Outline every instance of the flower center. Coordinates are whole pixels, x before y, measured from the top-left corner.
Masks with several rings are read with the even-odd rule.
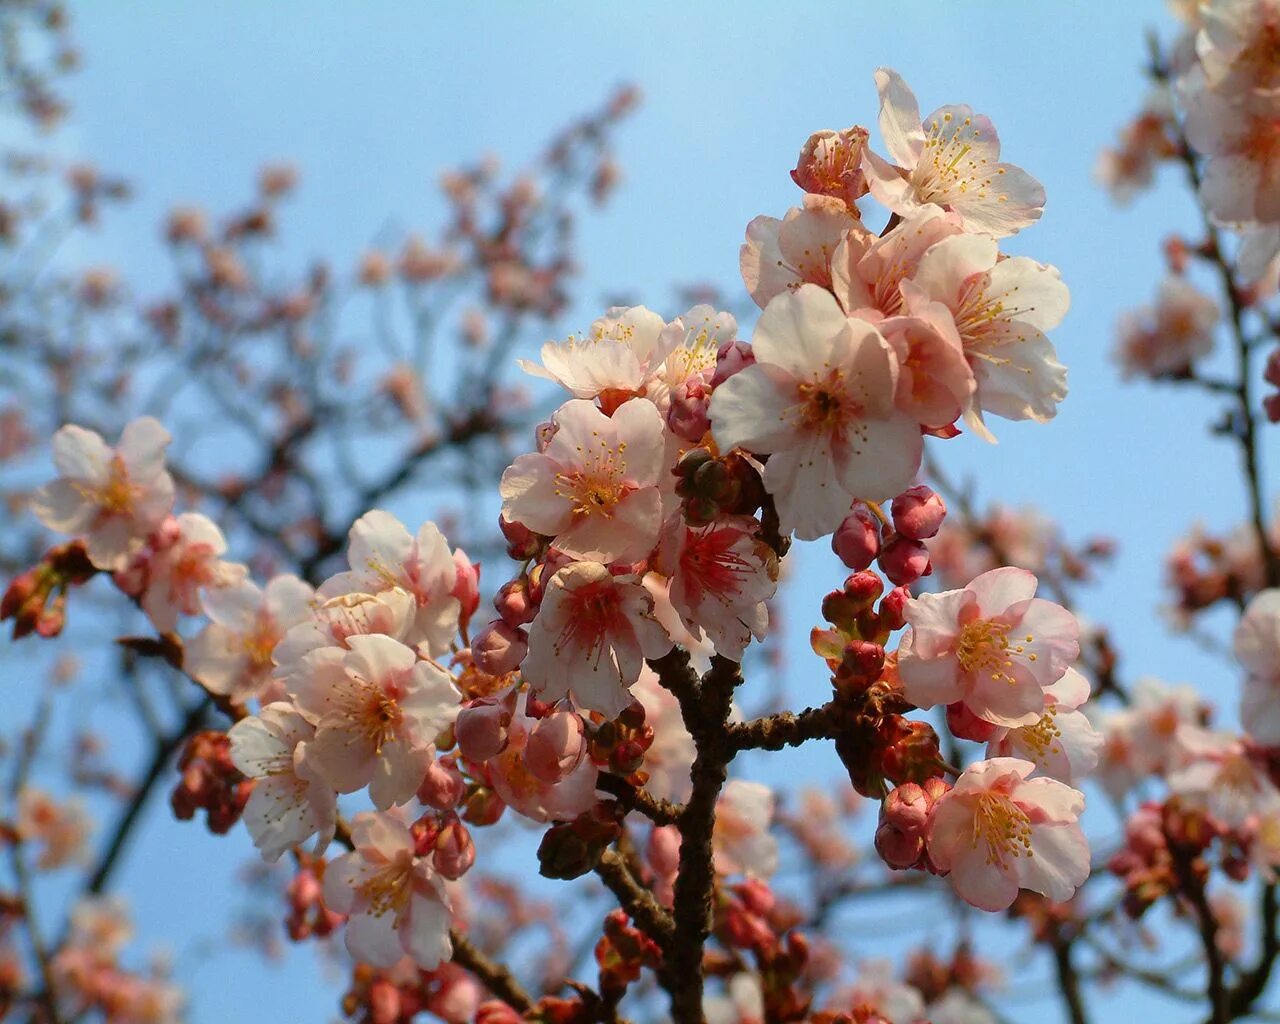
[[[104,515],[131,515],[139,489],[130,482],[127,469],[122,457],[116,453],[111,460],[106,481],[97,486],[81,484],[74,485],[83,496],[97,504]]]
[[[978,796],[974,823],[973,844],[976,849],[980,841],[985,844],[987,852],[987,863],[1004,867],[1008,858],[1028,857],[1032,856],[1030,819],[1026,813],[1005,795],[994,792],[987,792]]]
[[[681,568],[687,580],[701,594],[710,593],[725,603],[740,592],[742,581],[752,574],[752,565],[734,550],[734,545],[743,534],[731,529],[687,531],[685,548],[681,558]]]
[[[566,626],[555,645],[557,657],[566,647],[598,663],[606,647],[609,636],[623,632],[628,626],[618,593],[610,583],[604,582],[585,586],[574,593]]]
[[[1032,755],[1031,760],[1043,767],[1048,754],[1057,754],[1062,752],[1060,741],[1062,733],[1056,722],[1057,709],[1056,705],[1050,707],[1037,723],[1017,730],[1021,745]]]
[[[864,413],[863,406],[849,394],[844,384],[844,375],[838,370],[831,370],[825,380],[799,383],[797,390],[799,401],[799,422],[804,429],[824,433],[841,433],[850,421],[862,418]]]
[[[375,873],[360,885],[359,890],[362,896],[368,901],[370,914],[375,917],[380,917],[390,911],[397,917],[404,912],[408,905],[412,894],[412,873],[410,864],[395,862]]]
[[[397,701],[381,688],[374,688],[363,710],[362,719],[363,728],[376,753],[380,754],[384,745],[395,738],[403,718],[403,713]]]

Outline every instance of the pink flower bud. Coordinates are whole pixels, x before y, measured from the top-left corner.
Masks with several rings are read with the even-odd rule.
[[[894,525],[899,534],[913,540],[921,541],[936,536],[946,515],[946,507],[942,497],[927,486],[920,485],[911,488],[894,498],[891,507],[891,513]]]
[[[718,386],[730,377],[755,362],[754,354],[749,345],[737,340],[724,343],[718,350],[716,366],[712,377],[711,384],[713,388]]]
[[[880,553],[879,564],[882,571],[895,586],[905,586],[932,572],[928,548],[922,542],[901,536],[897,536],[886,545]]]
[[[916,867],[924,851],[924,841],[919,835],[903,832],[890,823],[884,822],[879,825],[874,836],[874,845],[882,860],[891,868],[897,870],[906,870]]]
[[[440,830],[432,856],[432,863],[436,870],[446,879],[457,880],[469,870],[475,861],[475,850],[474,843],[465,825],[455,817]]]
[[[516,561],[523,561],[534,556],[540,547],[538,537],[522,524],[508,520],[500,515],[499,520],[499,527],[507,543],[507,552],[510,558]]]
[[[648,857],[650,866],[655,873],[661,877],[674,877],[678,871],[681,837],[678,828],[673,825],[655,827],[652,831],[648,845]]]
[[[507,1004],[499,1000],[487,1000],[478,1006],[475,1016],[475,1024],[523,1024],[523,1017]]]
[[[530,589],[526,580],[521,578],[508,581],[502,586],[494,598],[494,605],[503,621],[513,628],[525,625],[532,621],[536,614],[537,608],[532,599]]]
[[[956,702],[947,706],[946,717],[948,727],[954,737],[982,743],[988,742],[996,732],[997,726],[979,718],[962,702]]]
[[[678,437],[694,443],[701,441],[711,427],[708,412],[711,390],[706,381],[699,377],[693,377],[671,391],[667,419],[668,427]]]
[[[1266,381],[1276,387],[1280,387],[1280,345],[1271,351],[1266,361],[1263,376]]]
[[[517,669],[528,651],[527,635],[523,629],[513,628],[498,618],[492,621],[474,637],[471,649],[473,661],[480,670],[491,675],[504,675]]]
[[[879,605],[878,613],[881,625],[891,632],[902,628],[906,625],[905,612],[907,602],[911,600],[910,591],[905,587],[897,587],[886,595]]]
[[[401,1018],[402,1003],[400,990],[389,981],[380,978],[374,981],[369,990],[369,1019],[372,1024],[396,1024]]]
[[[832,535],[832,549],[845,565],[856,572],[868,569],[880,550],[881,539],[879,522],[873,513],[863,503],[856,503],[850,513]]]
[[[927,825],[934,802],[923,787],[917,784],[908,782],[897,787],[890,792],[883,802],[880,815],[882,822],[890,824],[902,832],[917,835],[921,835]]]
[[[511,717],[507,709],[491,699],[481,698],[467,703],[458,712],[454,726],[454,733],[460,753],[469,760],[480,763],[498,755],[506,748],[508,741],[508,729]]]
[[[569,711],[555,711],[540,719],[529,732],[523,752],[525,764],[532,775],[542,781],[551,784],[561,781],[577,767],[586,751],[583,722],[579,715]]]
[[[442,758],[431,762],[423,782],[417,792],[418,799],[424,804],[439,810],[452,810],[462,798],[466,788],[466,783],[452,758]]]
[[[764,917],[772,913],[776,901],[773,893],[766,883],[758,879],[750,879],[736,888],[748,910],[754,914]]]
[[[465,626],[478,607],[480,602],[479,583],[480,568],[478,564],[473,564],[463,550],[459,549],[454,552],[453,558],[455,565],[455,583],[451,593],[461,604],[461,623]]]

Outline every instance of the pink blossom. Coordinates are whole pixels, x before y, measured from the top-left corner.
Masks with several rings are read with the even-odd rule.
[[[291,703],[279,702],[266,705],[257,715],[242,719],[229,730],[232,759],[238,769],[256,782],[242,817],[254,842],[266,860],[274,862],[287,850],[317,835],[317,853],[321,852],[335,833],[337,806],[333,788],[303,758],[308,744],[314,739],[315,729]]]
[[[350,637],[382,633],[405,643],[415,624],[418,607],[414,596],[406,590],[397,587],[374,594],[346,593],[313,604],[310,615],[289,629],[275,648],[273,656],[279,668],[276,674],[286,679],[293,668],[306,654],[323,647],[347,647]]]
[[[339,792],[348,793],[369,785],[371,799],[379,811],[408,800],[420,785],[435,752],[433,743],[440,732],[454,721],[461,698],[450,677],[434,663],[418,660],[413,650],[387,636],[350,637],[349,650],[325,647],[303,657],[304,671],[293,677],[294,697],[300,711],[316,722],[316,737],[307,746],[304,760]]]
[[[865,128],[855,126],[841,131],[825,130],[814,133],[806,140],[791,176],[795,183],[807,193],[826,195],[840,200],[853,209],[857,200],[867,192],[868,188],[862,168],[863,153],[869,134]]]
[[[44,791],[28,785],[23,787],[18,796],[17,833],[23,843],[40,845],[41,849],[36,859],[36,867],[43,871],[56,869],[70,864],[83,863],[88,852],[88,843],[93,823],[80,799],[56,800]]]
[[[696,754],[694,742],[686,726],[676,697],[661,685],[656,673],[646,665],[631,692],[644,707],[646,724],[653,729],[653,741],[644,753],[643,769],[649,777],[645,787],[655,796],[679,802],[687,801],[691,788],[691,770]]]
[[[949,872],[950,883],[961,898],[982,910],[997,911],[1008,908],[1021,888],[1040,893],[1056,903],[1070,899],[1089,874],[1090,862],[1089,847],[1077,820],[1085,807],[1083,794],[1051,778],[1026,779],[1035,769],[1030,762],[1003,757],[978,762],[965,769],[951,790],[937,800],[926,839],[928,857],[938,872]]]
[[[1121,320],[1116,356],[1126,376],[1134,375],[1152,377],[1184,372],[1213,351],[1214,331],[1221,314],[1216,301],[1182,277],[1169,277],[1161,284],[1155,305],[1127,313]]]
[[[251,581],[244,580],[227,587],[205,591],[201,606],[211,621],[185,648],[184,668],[212,692],[229,697],[233,702],[242,703],[256,696],[273,672],[273,651],[288,630],[309,616],[314,593],[310,585],[290,574],[271,578],[264,591]]]
[[[988,757],[1016,757],[1032,762],[1040,773],[1070,785],[1075,785],[1096,767],[1103,739],[1079,708],[1088,700],[1090,688],[1087,678],[1075,669],[1069,667],[1061,678],[1045,688],[1046,710],[1035,724],[1015,728],[998,727],[988,743]]]
[[[392,967],[407,954],[420,969],[434,969],[453,953],[449,932],[450,910],[443,882],[427,858],[416,856],[414,842],[407,825],[389,813],[364,813],[352,820],[352,838],[355,849],[329,863],[324,874],[324,901],[332,909],[349,915],[345,936],[347,949],[356,960],[378,967]]]
[[[500,486],[504,516],[538,533],[554,537],[556,548],[574,557],[610,562],[632,562],[645,558],[656,544],[662,521],[659,481],[664,465],[664,423],[653,403],[640,400],[627,401],[609,418],[588,401],[571,400],[555,413],[556,433],[544,452],[520,455],[503,474]]]
[[[1235,655],[1247,673],[1242,697],[1241,720],[1250,735],[1264,745],[1280,747],[1280,589],[1268,589],[1260,592],[1250,601],[1235,631],[1234,640]]]
[[[711,305],[702,304],[693,307],[666,325],[663,336],[665,356],[646,380],[645,396],[665,414],[669,412],[673,397],[678,393],[688,395],[687,388],[709,382],[716,368],[718,354],[722,347],[733,342],[737,335],[737,321],[730,313],[715,310]]]
[[[831,289],[847,313],[859,315],[873,322],[905,312],[905,302],[900,285],[914,276],[923,255],[933,246],[945,238],[964,233],[958,216],[945,213],[937,206],[928,206],[907,217],[884,235],[874,239],[855,233],[848,234],[837,249],[832,261]]]
[[[568,773],[552,782],[541,779],[530,770],[525,750],[531,732],[538,722],[525,712],[526,695],[521,694],[509,724],[508,741],[502,752],[487,762],[494,789],[499,797],[522,815],[535,821],[568,821],[592,808],[596,802],[595,788],[599,771],[589,757],[582,757]]]
[[[738,447],[770,456],[763,477],[765,487],[775,498],[783,531],[813,540],[834,530],[845,517],[854,498],[881,499],[906,489],[920,464],[923,445],[918,424],[892,406],[898,371],[890,347],[871,324],[846,317],[830,293],[810,284],[775,298],[760,317],[752,343],[756,361],[716,388],[710,407],[714,438],[723,451]]]
[[[1002,568],[983,573],[962,590],[922,595],[908,603],[904,614],[910,626],[898,649],[898,670],[907,699],[922,709],[962,700],[976,716],[997,725],[1013,727],[1033,725],[1041,719],[1046,706],[1045,688],[1060,678],[1079,654],[1078,627],[1074,617],[1061,606],[1033,597],[1038,583],[1033,573],[1014,568]]]
[[[983,420],[985,412],[1013,420],[1048,421],[1067,394],[1066,372],[1045,332],[1058,325],[1069,307],[1069,293],[1056,269],[1024,257],[1001,258],[994,240],[982,236],[962,235],[943,239],[926,252],[913,279],[901,285],[910,314],[924,313],[939,302],[950,311],[976,383],[965,417],[969,427],[988,440],[995,440]]]
[[[1200,26],[1195,42],[1206,86],[1227,95],[1252,93],[1273,95],[1280,91],[1280,67],[1275,59],[1280,32],[1280,4],[1273,0],[1217,0],[1199,4]]]
[[[31,507],[38,520],[52,530],[85,537],[89,560],[98,568],[110,571],[123,568],[128,557],[140,549],[150,533],[159,527],[173,506],[174,484],[164,465],[164,450],[172,438],[157,421],[149,416],[130,422],[123,430],[117,449],[109,448],[99,434],[75,425],[64,425],[52,438],[53,459],[60,477],[32,494]]]
[[[661,656],[671,650],[672,640],[653,617],[653,600],[636,576],[614,576],[599,562],[577,562],[560,569],[547,584],[539,613],[529,629],[529,652],[521,668],[525,678],[543,700],[555,701],[571,695],[579,708],[598,711],[608,719],[616,718],[632,701],[630,687],[638,679],[645,659]]]
[[[350,571],[333,576],[320,587],[318,596],[327,599],[353,593],[377,595],[398,588],[412,594],[417,609],[413,625],[404,641],[410,645],[424,645],[428,654],[434,657],[447,654],[457,631],[461,607],[453,593],[457,580],[457,569],[447,543],[437,526],[430,522],[423,524],[414,537],[400,521],[386,511],[372,510],[355,522],[349,533],[348,556]]]
[[[635,396],[644,395],[648,374],[662,362],[675,339],[664,332],[665,324],[661,317],[642,306],[628,308],[616,307],[594,322],[586,337],[571,337],[563,342],[546,342],[540,352],[541,366],[526,360],[517,360],[522,369],[531,375],[557,382],[576,399],[593,400],[603,395]]]
[[[1257,763],[1239,736],[1223,731],[1212,731],[1192,725],[1181,725],[1176,734],[1180,765],[1168,773],[1169,790],[1190,805],[1199,807],[1230,828],[1239,827],[1252,817],[1280,802],[1280,796],[1263,766]]]
[[[168,523],[156,535],[153,550],[145,555],[142,571],[145,581],[140,604],[159,632],[172,632],[176,627],[179,614],[194,615],[200,613],[201,595],[240,583],[248,572],[244,565],[226,561],[221,558],[228,548],[218,525],[199,513],[184,512]]]
[[[828,289],[832,286],[833,260],[838,249],[847,237],[861,249],[869,243],[872,237],[859,220],[842,201],[824,196],[806,195],[803,207],[789,209],[783,220],[765,216],[755,217],[748,226],[746,240],[740,251],[740,269],[746,289],[762,309],[776,297],[808,283]]]
[[[758,536],[758,523],[749,517],[728,516],[704,527],[689,527],[678,515],[669,522],[659,550],[658,569],[670,575],[670,599],[691,631],[702,628],[720,655],[739,661],[752,637],[763,641],[768,625],[767,603],[775,594],[777,575],[777,558]]]
[[[713,839],[716,872],[727,875],[744,873],[753,877],[768,879],[778,868],[778,841],[769,833],[774,811],[774,795],[766,785],[742,780],[730,780],[724,787],[717,802]]]
[[[1189,142],[1196,150],[1209,156],[1200,187],[1200,197],[1208,210],[1220,221],[1254,221],[1269,223],[1280,221],[1280,97],[1269,95],[1224,96],[1207,89],[1194,92],[1188,104],[1186,131]]]
[[[1040,219],[1045,200],[1044,190],[1036,180],[1016,165],[999,162],[1000,143],[993,123],[964,105],[940,107],[922,122],[915,95],[896,72],[882,67],[875,75],[881,102],[879,125],[886,148],[896,167],[868,150],[863,161],[872,196],[903,217],[931,203],[958,214],[967,231],[984,232],[998,238],[1010,235]]]
[[[969,408],[976,386],[976,379],[950,311],[943,303],[921,299],[912,304],[911,315],[894,316],[879,322],[878,328],[893,350],[899,369],[895,402],[898,409],[924,426],[935,429],[946,427],[953,423]]]

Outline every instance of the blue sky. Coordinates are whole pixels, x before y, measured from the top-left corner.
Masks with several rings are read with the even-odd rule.
[[[706,280],[737,294],[737,249],[748,221],[761,212],[779,216],[800,196],[787,174],[810,131],[876,122],[875,67],[893,65],[916,90],[922,109],[962,101],[994,118],[1008,159],[1041,179],[1049,197],[1044,219],[1005,247],[1058,266],[1073,293],[1073,309],[1053,337],[1071,373],[1071,395],[1053,424],[998,424],[998,447],[966,437],[934,449],[953,477],[974,479],[983,498],[1039,505],[1060,520],[1071,538],[1110,533],[1122,544],[1114,568],[1088,596],[1085,612],[1110,624],[1126,656],[1125,673],[1190,682],[1235,701],[1231,674],[1187,640],[1172,638],[1160,621],[1164,553],[1195,519],[1222,530],[1240,520],[1244,505],[1234,449],[1207,436],[1215,404],[1187,393],[1121,384],[1109,357],[1115,320],[1123,309],[1149,300],[1162,273],[1157,244],[1172,229],[1194,230],[1195,214],[1172,173],[1128,210],[1116,210],[1091,179],[1095,155],[1142,102],[1143,30],[1170,23],[1159,0],[1050,4],[906,2],[560,3],[258,3],[240,0],[211,5],[171,2],[73,5],[86,64],[70,85],[74,116],[63,145],[136,183],[137,199],[84,246],[84,259],[125,265],[142,293],[168,270],[156,227],[170,206],[194,201],[220,212],[244,199],[262,162],[287,159],[302,170],[302,189],[289,203],[283,257],[329,256],[342,268],[387,225],[428,226],[442,213],[434,184],[442,168],[493,151],[517,165],[573,114],[594,107],[619,82],[635,82],[646,100],[618,136],[625,182],[607,209],[581,222],[579,301],[564,330],[582,328],[619,292],[673,316],[673,289]],[[194,935],[215,930],[233,863],[221,855],[248,845],[187,828],[136,850],[120,882],[140,896],[141,932],[180,948]],[[313,984],[319,973],[308,950],[274,974],[235,954],[233,983],[219,961],[192,973],[195,1024],[243,1015],[247,1005],[263,1020],[323,1020],[333,1015],[334,989]],[[820,699],[821,675],[803,660],[818,597],[841,578],[825,545],[802,550],[789,618],[797,704]],[[814,753],[797,762],[818,779],[834,777],[833,764]],[[1099,1019],[1118,1019],[1131,1004],[1119,1001]],[[415,522],[430,510],[396,509]]]

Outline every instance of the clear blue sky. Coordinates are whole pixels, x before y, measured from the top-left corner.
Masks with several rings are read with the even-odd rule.
[[[673,287],[702,280],[737,289],[737,252],[746,223],[760,212],[780,216],[799,196],[787,174],[810,131],[876,122],[875,67],[891,64],[914,86],[924,112],[944,102],[966,102],[995,119],[1007,158],[1040,178],[1049,196],[1045,219],[1006,247],[1060,267],[1074,306],[1054,339],[1071,372],[1071,396],[1051,426],[1005,425],[997,448],[966,437],[938,451],[953,476],[977,479],[982,496],[1040,505],[1061,520],[1072,538],[1109,532],[1122,543],[1115,569],[1089,596],[1085,611],[1111,624],[1127,656],[1126,672],[1194,682],[1210,693],[1237,692],[1222,668],[1185,640],[1171,640],[1158,618],[1165,551],[1195,518],[1222,529],[1239,520],[1243,507],[1234,450],[1206,437],[1214,406],[1185,394],[1120,384],[1108,356],[1119,312],[1149,299],[1162,272],[1156,246],[1167,231],[1194,225],[1193,211],[1173,181],[1120,212],[1091,181],[1095,155],[1142,101],[1143,30],[1170,24],[1160,0],[1042,4],[1005,2],[681,3],[303,3],[232,0],[216,5],[174,2],[72,5],[86,65],[73,81],[68,148],[137,183],[137,199],[85,248],[85,259],[126,265],[136,285],[166,274],[156,226],[171,205],[196,201],[217,212],[242,200],[262,162],[287,158],[303,170],[303,188],[288,206],[288,254],[348,261],[388,223],[429,226],[442,210],[433,185],[442,167],[492,151],[519,163],[572,114],[594,106],[616,82],[636,82],[646,101],[618,137],[624,185],[606,211],[582,222],[580,303],[564,330],[587,324],[608,296],[623,292],[671,316]],[[142,934],[181,950],[197,935],[215,932],[242,838],[216,841],[190,825],[137,848],[119,881],[138,894]],[[273,972],[239,955],[184,974],[192,984],[195,1024],[227,1019],[322,1020],[332,1017],[335,997],[306,949]],[[804,552],[790,616],[797,704],[821,698],[819,672],[804,659],[818,596],[840,579],[828,553],[819,546]],[[806,757],[799,762],[817,778],[837,777],[830,762]],[[1108,1003],[1103,1022],[1133,1010],[1123,999]],[[415,522],[428,510],[396,509]]]

